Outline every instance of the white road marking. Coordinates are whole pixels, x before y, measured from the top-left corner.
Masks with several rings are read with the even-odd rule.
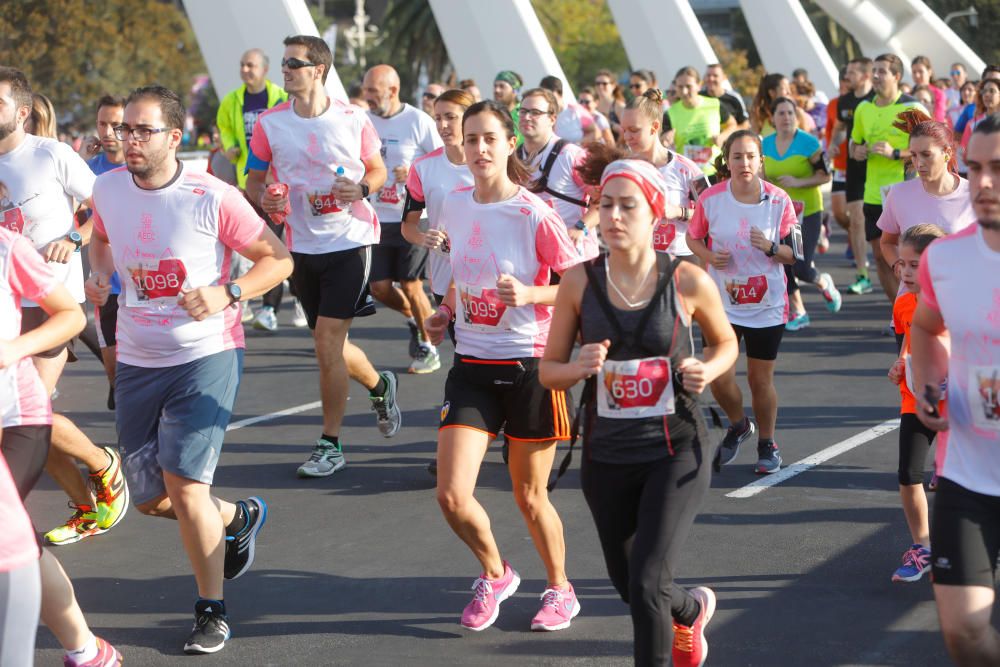
[[[321,401],[314,401],[314,402],[303,404],[267,414],[245,419],[232,423],[227,427],[226,432],[231,431],[282,417],[304,412],[321,407]]]
[[[780,470],[779,472],[760,478],[753,482],[726,494],[727,498],[749,498],[761,493],[765,490],[864,444],[898,428],[900,423],[898,417],[881,423],[836,444],[830,446]]]

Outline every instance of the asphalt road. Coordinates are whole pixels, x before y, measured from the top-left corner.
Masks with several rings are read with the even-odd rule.
[[[617,665],[631,663],[631,626],[627,610],[608,582],[593,526],[579,487],[578,460],[552,497],[565,523],[568,571],[582,602],[582,613],[567,630],[549,634],[527,630],[544,586],[544,572],[511,496],[498,445],[481,468],[478,495],[490,513],[501,550],[525,579],[515,597],[505,603],[495,626],[481,633],[465,633],[457,625],[479,567],[440,516],[426,464],[434,457],[436,427],[446,368],[430,376],[407,376],[407,332],[400,317],[383,309],[376,316],[357,321],[351,335],[378,367],[398,371],[405,426],[393,440],[380,437],[363,388],[353,385],[343,436],[348,467],[325,480],[300,480],[294,475],[320,431],[317,408],[240,428],[229,433],[216,477],[216,493],[229,500],[259,494],[270,504],[270,519],[260,535],[254,569],[225,588],[234,637],[219,655],[185,658],[180,650],[190,627],[196,588],[174,524],[132,512],[111,532],[57,550],[94,631],[119,647],[131,665],[167,665],[195,660],[202,665],[460,665],[531,664]],[[930,583],[892,584],[889,578],[909,542],[896,487],[897,431],[893,431],[747,499],[724,495],[753,481],[753,446],[716,476],[684,551],[678,579],[685,585],[709,585],[718,593],[719,606],[708,632],[711,665],[946,665]],[[898,415],[898,392],[884,379],[895,349],[892,339],[880,334],[890,315],[884,295],[846,296],[841,314],[829,315],[815,289],[806,293],[812,328],[785,335],[775,380],[781,399],[777,439],[787,465]],[[234,421],[317,401],[317,376],[307,331],[284,325],[276,335],[249,332],[246,367]],[[112,415],[104,407],[106,384],[96,359],[87,355],[66,373],[56,405],[99,443],[115,441]],[[47,530],[67,518],[66,497],[45,477],[27,503],[37,527]],[[843,286],[852,275],[838,242],[829,255],[818,258]],[[48,630],[39,630],[38,665],[60,665],[61,652]],[[288,308],[279,317],[287,325]]]

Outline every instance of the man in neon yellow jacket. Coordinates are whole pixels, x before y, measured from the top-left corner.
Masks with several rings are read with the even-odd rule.
[[[217,124],[223,151],[228,159],[235,164],[237,183],[240,189],[245,189],[246,183],[245,167],[248,155],[248,146],[257,117],[262,112],[287,100],[287,92],[267,79],[269,60],[262,50],[254,48],[243,54],[240,63],[240,75],[244,84],[230,92],[222,99],[217,114]]]

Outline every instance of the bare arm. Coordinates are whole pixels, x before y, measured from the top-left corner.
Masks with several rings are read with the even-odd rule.
[[[600,371],[607,348],[597,343],[582,347],[577,360],[570,360],[579,329],[580,304],[587,282],[586,274],[582,265],[577,265],[566,271],[561,280],[547,342],[544,354],[539,366],[539,379],[542,385],[552,390],[567,390],[578,382]],[[605,351],[603,357],[598,347],[603,347]]]
[[[927,385],[937,389],[948,375],[948,352],[940,337],[946,331],[942,315],[930,307],[921,299],[914,314],[910,334],[910,341],[912,360],[913,383],[917,405],[917,416],[923,424],[934,431],[948,430],[948,420],[932,416],[931,411],[936,410],[936,406],[930,406],[924,398],[922,389]]]

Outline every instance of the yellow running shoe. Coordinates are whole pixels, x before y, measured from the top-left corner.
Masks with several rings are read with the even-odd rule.
[[[76,511],[65,524],[54,529],[45,534],[44,538],[49,545],[60,546],[75,543],[87,537],[105,532],[98,524],[98,515],[93,507],[85,505],[77,506],[71,502],[67,505]]]
[[[102,447],[111,460],[109,464],[103,471],[89,474],[95,495],[98,526],[103,530],[109,530],[120,522],[124,517],[129,506],[129,492],[122,468],[122,462],[120,456],[116,450],[110,447]]]

